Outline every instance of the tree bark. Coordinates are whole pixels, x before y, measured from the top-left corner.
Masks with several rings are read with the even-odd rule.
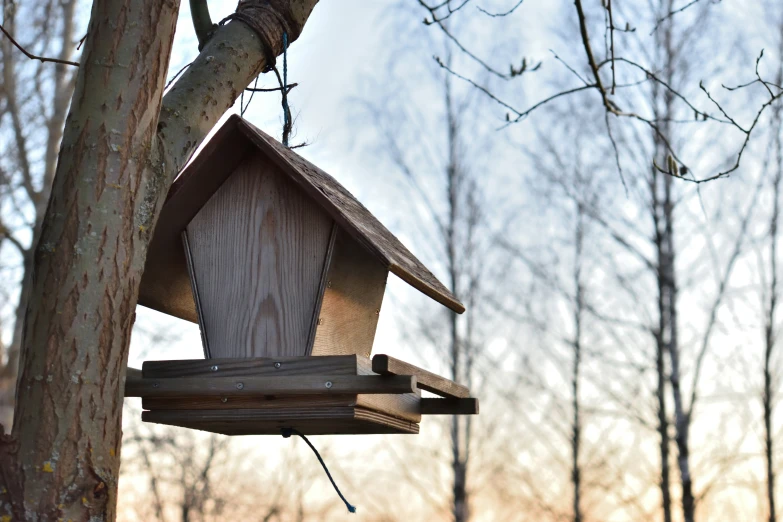
[[[178,8],[177,0],[95,0],[51,195],[34,256],[32,284],[25,320],[13,432],[0,440],[0,499],[16,520],[114,520],[119,475],[123,387],[132,323],[149,240],[171,181],[219,118],[267,63],[258,36],[243,23],[233,21],[220,29],[173,89],[162,99]],[[272,0],[268,5],[278,13],[256,10],[250,12],[272,40],[274,56],[280,53],[285,22],[291,42],[297,38],[317,0]]]

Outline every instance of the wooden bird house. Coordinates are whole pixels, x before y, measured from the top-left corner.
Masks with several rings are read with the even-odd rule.
[[[241,118],[232,115],[173,184],[152,237],[138,303],[200,325],[205,360],[146,362],[140,375],[130,372],[125,394],[143,396],[144,420],[232,434],[278,433],[290,426],[304,433],[416,433],[422,413],[477,413],[477,403],[465,387],[383,355],[369,361],[389,271],[458,314],[465,308],[400,241],[332,177]],[[437,392],[445,399],[421,399],[420,388]]]

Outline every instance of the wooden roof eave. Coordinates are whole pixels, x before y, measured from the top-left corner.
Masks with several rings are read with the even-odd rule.
[[[173,184],[163,208],[150,246],[144,275],[140,287],[139,304],[197,323],[197,316],[181,241],[181,232],[251,150],[257,149],[272,161],[308,194],[343,228],[370,252],[391,272],[421,292],[458,313],[465,312],[465,307],[423,264],[356,199],[332,177],[235,114],[219,129],[197,157],[183,171]],[[238,139],[237,133],[245,139]]]

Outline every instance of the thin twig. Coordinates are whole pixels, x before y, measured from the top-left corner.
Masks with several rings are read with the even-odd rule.
[[[518,3],[508,10],[504,12],[496,13],[491,13],[479,6],[476,6],[478,10],[488,16],[493,17],[504,17],[509,15],[513,13],[517,8],[521,6],[524,0],[519,0]]]
[[[701,1],[702,0],[691,0],[690,2],[680,8],[671,11],[666,15],[657,21],[653,29],[650,33],[650,35],[656,32],[660,25],[665,21],[679,13],[683,12],[690,7]]]
[[[611,0],[607,0],[607,8],[609,20],[610,51],[610,55],[612,76],[612,83],[611,94],[614,95],[616,86],[615,63],[614,56],[615,58],[614,37],[614,27],[612,5]]]
[[[438,57],[434,57],[438,65],[454,76],[464,81],[469,83],[474,87],[478,89],[495,102],[515,113],[515,119],[508,123],[515,123],[520,121],[526,117],[532,112],[543,105],[559,97],[585,90],[595,88],[595,84],[590,84],[563,91],[542,100],[531,106],[527,109],[523,111],[519,111],[509,104],[493,94],[485,87],[478,84],[471,79],[461,75],[453,70],[441,61]]]
[[[517,67],[510,64],[509,73],[504,73],[493,67],[474,53],[468,49],[451,33],[443,22],[447,18],[460,9],[466,4],[468,0],[459,5],[456,9],[450,9],[448,16],[438,17],[436,11],[440,8],[449,4],[449,2],[445,2],[436,6],[431,7],[422,0],[419,0],[419,4],[430,12],[433,20],[425,19],[424,24],[429,25],[436,24],[447,38],[451,40],[463,53],[477,63],[487,71],[496,77],[507,80],[520,76],[525,72],[531,71],[536,71],[541,66],[540,62],[531,66],[523,59],[521,66]]]
[[[8,33],[4,27],[0,23],[0,30],[12,43],[16,47],[26,56],[30,59],[35,60],[41,61],[43,63],[48,62],[74,66],[78,67],[79,63],[71,61],[39,56],[33,54],[29,52],[23,47]]]
[[[191,65],[192,65],[193,61],[191,61],[180,69],[167,83],[164,88],[164,91],[168,89],[171,84]]]
[[[561,58],[554,50],[550,49],[550,51],[554,56],[556,60],[560,62],[570,71],[586,85],[590,84],[577,72],[577,71]]]

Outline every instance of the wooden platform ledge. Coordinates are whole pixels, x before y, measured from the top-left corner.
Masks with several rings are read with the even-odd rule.
[[[415,376],[305,376],[219,377],[139,378],[134,375],[130,375],[126,378],[125,397],[189,397],[269,395],[324,395],[347,394],[402,394],[415,392],[417,385]]]

